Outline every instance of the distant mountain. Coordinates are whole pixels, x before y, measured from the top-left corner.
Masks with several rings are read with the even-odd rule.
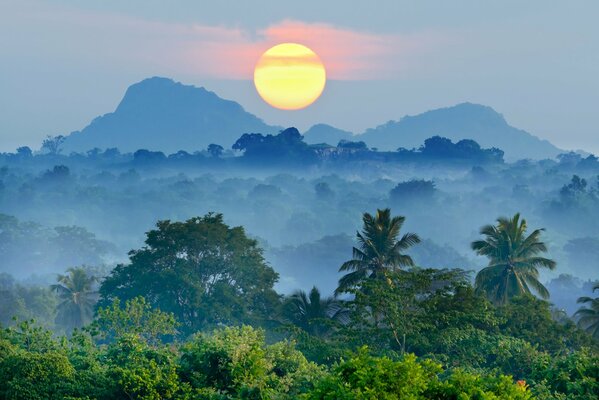
[[[66,151],[85,151],[97,147],[102,149],[116,147],[123,151],[134,151],[138,149],[158,150],[169,153],[181,150],[193,151],[205,149],[210,143],[217,143],[228,149],[244,133],[250,132],[269,133],[277,133],[282,128],[265,124],[262,120],[247,112],[236,102],[222,99],[214,93],[205,89],[179,83],[167,78],[153,77],[130,86],[115,111],[96,118],[83,130],[71,133],[67,138],[63,146]]]
[[[326,124],[316,124],[304,133],[304,141],[309,144],[315,144],[326,143],[335,146],[342,140],[356,140],[352,132],[342,130]]]
[[[65,151],[86,151],[96,147],[102,149],[116,147],[125,152],[141,149],[155,150],[171,153],[181,150],[193,151],[205,149],[211,142],[229,148],[244,133],[277,134],[282,127],[268,125],[234,101],[226,100],[205,89],[179,83],[167,78],[153,77],[130,86],[115,111],[96,118],[85,129],[69,134],[63,146]],[[562,151],[548,142],[509,125],[501,115],[489,107],[470,103],[463,103],[455,106],[430,111],[414,116],[406,116],[398,121],[391,121],[358,135],[324,124],[313,125],[304,135],[308,144],[325,143],[335,145],[341,140],[364,141],[370,147],[375,147],[381,150],[395,150],[399,147],[409,148],[420,147],[426,139],[436,135],[446,137],[456,142],[462,139],[473,139],[485,148],[498,147],[504,151],[506,160],[525,158],[541,159],[554,157]]]
[[[471,103],[463,103],[452,107],[437,109],[414,116],[405,116],[399,121],[390,121],[373,129],[369,129],[362,134],[355,136],[355,140],[362,140],[372,147],[376,147],[380,150],[395,150],[399,147],[409,148],[420,147],[426,139],[436,135],[446,137],[455,141],[463,139],[473,139],[483,147],[497,147],[503,150],[507,160],[527,158],[537,159],[552,158],[564,151],[559,149],[547,141],[534,136],[527,132],[510,126],[502,116],[490,107]]]

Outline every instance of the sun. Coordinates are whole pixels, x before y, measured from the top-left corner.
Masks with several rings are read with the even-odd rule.
[[[304,108],[316,101],[323,91],[326,83],[326,71],[322,62],[316,53],[304,45],[293,43],[282,43],[267,50],[257,62],[254,72],[254,83],[257,91],[263,100],[273,107],[285,110],[296,110]]]

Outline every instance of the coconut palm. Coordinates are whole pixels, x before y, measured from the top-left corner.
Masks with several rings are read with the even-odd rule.
[[[357,287],[366,279],[376,279],[385,278],[387,270],[396,270],[405,266],[414,266],[411,256],[401,253],[421,241],[417,234],[407,233],[399,239],[400,232],[405,220],[404,216],[391,217],[391,212],[389,208],[382,210],[378,209],[374,216],[368,213],[363,213],[363,227],[362,232],[357,232],[358,247],[353,247],[353,258],[342,265],[339,271],[350,271],[340,279],[336,294],[342,293]]]
[[[553,270],[556,266],[555,261],[538,255],[548,251],[544,242],[540,241],[541,232],[545,229],[536,229],[530,235],[526,236],[527,226],[526,220],[520,220],[520,214],[516,214],[511,218],[499,218],[496,225],[489,225],[482,227],[480,232],[486,239],[472,242],[471,247],[477,254],[489,257],[489,264],[478,273],[475,280],[475,287],[479,292],[483,293],[492,301],[497,304],[505,304],[513,297],[525,294],[531,294],[531,289],[544,299],[549,298],[549,292],[539,280],[538,267]]]
[[[286,300],[283,310],[283,314],[285,319],[298,327],[311,334],[318,335],[325,333],[332,326],[326,321],[336,321],[342,323],[347,322],[347,311],[343,305],[343,301],[330,297],[322,298],[320,291],[314,286],[309,293],[300,290],[295,292]]]
[[[585,296],[578,298],[577,303],[588,305],[586,307],[582,307],[574,314],[578,319],[578,325],[590,334],[594,339],[599,339],[599,298],[593,298]],[[593,287],[593,291],[599,291],[599,282]]]
[[[90,322],[93,316],[93,308],[97,298],[97,293],[93,290],[93,286],[97,279],[87,273],[86,269],[81,267],[67,269],[66,274],[57,276],[57,284],[51,285],[51,289],[57,293],[60,302],[57,307],[57,312],[56,321],[63,326],[68,331],[81,327]]]

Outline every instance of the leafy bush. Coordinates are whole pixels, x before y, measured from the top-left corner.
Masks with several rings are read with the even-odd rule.
[[[441,365],[429,360],[419,360],[413,355],[406,355],[397,362],[385,357],[379,358],[369,355],[366,348],[362,348],[355,356],[336,365],[331,373],[320,381],[314,390],[306,395],[306,399],[317,399],[360,400],[383,399],[389,400],[398,399],[485,399],[490,400],[528,399],[533,398],[524,384],[514,384],[511,378],[506,376],[484,375],[469,373],[463,370],[443,371]]]

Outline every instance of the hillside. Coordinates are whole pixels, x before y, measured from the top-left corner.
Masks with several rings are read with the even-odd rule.
[[[236,102],[222,99],[216,94],[205,89],[179,83],[167,78],[153,77],[130,86],[115,111],[96,118],[85,128],[69,135],[64,145],[66,151],[85,151],[97,147],[102,149],[116,147],[122,151],[134,151],[141,148],[171,152],[181,150],[194,151],[204,149],[211,143],[217,143],[228,149],[244,132],[277,133],[281,128],[268,125],[254,115],[247,112]]]
[[[356,137],[366,142],[369,146],[378,148],[382,150],[394,150],[399,147],[412,148],[421,146],[425,139],[435,135],[446,137],[455,141],[463,139],[473,139],[483,147],[496,147],[505,151],[506,159],[511,160],[526,158],[538,159],[553,158],[562,151],[547,141],[534,136],[523,130],[510,126],[502,116],[490,107],[482,105],[469,103],[462,103],[455,106],[433,110],[414,116],[406,116],[398,121],[390,121],[375,128],[366,130],[363,134]]]

